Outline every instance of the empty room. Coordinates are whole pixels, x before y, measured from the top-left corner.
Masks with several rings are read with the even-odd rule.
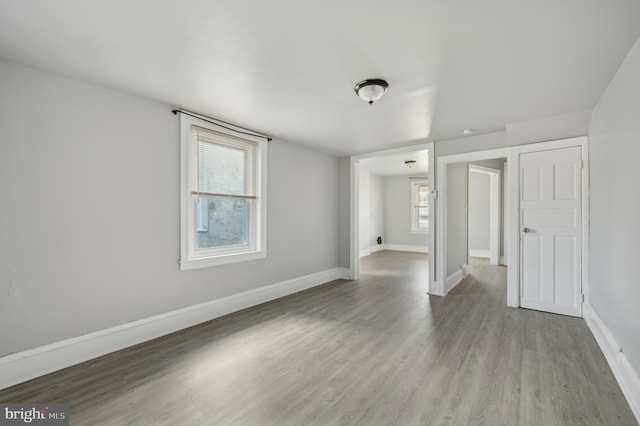
[[[195,1],[0,0],[0,424],[164,425],[639,425],[640,409],[640,280],[632,267],[639,257],[640,166],[640,0],[489,1]]]

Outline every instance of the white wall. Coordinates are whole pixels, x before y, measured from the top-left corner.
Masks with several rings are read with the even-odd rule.
[[[391,244],[417,246],[424,247],[428,246],[428,238],[427,234],[415,234],[411,233],[411,186],[408,176],[392,176],[384,178],[386,199],[385,204],[385,232],[386,238],[383,242]]]
[[[447,210],[446,227],[447,237],[446,242],[447,254],[447,277],[460,269],[462,265],[467,263],[468,257],[468,239],[467,206],[468,163],[455,163],[447,166]]]
[[[619,345],[638,375],[640,374],[640,282],[636,266],[640,257],[640,228],[637,223],[640,216],[640,192],[637,187],[640,180],[640,130],[638,126],[640,122],[640,40],[632,49],[593,111],[589,131],[590,167],[590,228],[589,301]]]
[[[499,224],[501,232],[500,233],[500,256],[504,256],[505,241],[504,222],[504,199],[505,191],[504,184],[506,177],[504,173],[504,163],[508,160],[505,158],[496,158],[498,159],[483,160],[473,161],[469,163],[503,171],[501,174],[500,189],[500,220]]]
[[[481,151],[493,149],[502,148],[509,146],[507,140],[507,135],[506,131],[496,132],[471,136],[449,140],[443,140],[435,142],[435,150],[436,158],[443,156],[471,152]]]
[[[468,212],[469,216],[468,220],[469,232],[469,251],[476,250],[489,252],[490,248],[490,191],[491,177],[489,174],[470,171],[469,176]]]
[[[363,250],[368,250],[370,245],[369,241],[370,223],[369,225],[370,217],[370,185],[369,181],[370,173],[362,167],[359,170],[359,239],[359,249],[362,253]]]
[[[350,157],[343,157],[338,160],[338,176],[336,192],[338,196],[337,214],[338,220],[337,238],[338,244],[338,249],[339,267],[346,268],[350,267],[350,175]]]
[[[509,124],[506,127],[508,144],[511,146],[532,143],[570,138],[586,135],[588,133],[591,110],[584,110],[571,113],[534,120]]]
[[[278,139],[269,144],[268,167],[268,257],[263,260],[184,272],[179,272],[179,118],[170,113],[170,106],[64,78],[0,61],[0,193],[2,197],[0,219],[0,356],[155,315],[338,266],[339,228],[337,212],[349,209],[339,203],[337,187],[348,184],[343,172],[338,176],[338,159]]]
[[[386,198],[383,178],[374,174],[369,174],[369,237],[368,242],[369,246],[373,246],[377,245],[376,237],[382,236],[384,242],[385,226],[385,202]]]

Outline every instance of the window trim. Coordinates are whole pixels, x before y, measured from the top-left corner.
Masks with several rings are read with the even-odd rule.
[[[429,226],[426,227],[426,229],[419,229],[418,224],[419,219],[418,214],[419,209],[417,206],[419,202],[416,198],[417,193],[419,186],[426,184],[429,188],[429,181],[425,178],[426,179],[414,180],[410,181],[411,194],[410,198],[411,220],[411,234],[428,234],[429,230]],[[428,205],[430,210],[431,205]]]
[[[183,271],[260,259],[267,257],[266,243],[267,212],[267,169],[266,165],[267,153],[267,141],[257,138],[246,136],[239,137],[226,132],[222,132],[214,126],[202,120],[181,114],[180,131],[181,156],[180,169],[180,255],[179,268]],[[194,252],[197,222],[196,217],[197,213],[195,205],[192,201],[191,186],[196,165],[194,152],[195,144],[192,138],[192,126],[196,126],[216,134],[223,142],[244,141],[256,144],[255,157],[255,183],[256,209],[255,220],[247,225],[251,228],[255,228],[254,234],[255,244],[250,250],[238,250],[238,246],[229,246],[229,250],[211,250],[218,253],[207,256],[193,257]]]

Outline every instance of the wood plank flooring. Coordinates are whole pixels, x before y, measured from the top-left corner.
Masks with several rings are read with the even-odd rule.
[[[71,425],[499,425],[633,425],[637,424],[600,350],[582,319],[506,307],[506,269],[475,260],[471,266],[471,275],[446,297],[427,296],[427,260],[425,254],[382,251],[362,259],[362,279],[352,282],[341,280],[249,309],[0,391],[0,402],[66,402],[71,404]]]

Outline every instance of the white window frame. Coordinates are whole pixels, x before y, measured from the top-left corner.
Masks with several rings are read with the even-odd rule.
[[[422,185],[426,185],[429,187],[428,179],[423,179],[419,180],[411,180],[410,184],[411,192],[410,203],[411,201],[411,234],[428,234],[429,225],[426,229],[422,229],[418,227],[419,219],[418,210],[419,212],[419,201],[417,198],[418,192],[418,188]],[[431,210],[431,206],[429,204],[429,210]]]
[[[181,119],[181,246],[180,271],[189,270],[260,259],[265,258],[267,254],[266,245],[266,209],[267,205],[266,188],[267,170],[266,166],[267,152],[267,141],[261,139],[244,136],[240,137],[224,132],[207,122],[182,114]],[[203,250],[195,250],[198,227],[198,208],[193,196],[197,164],[196,149],[197,142],[194,136],[194,125],[214,134],[221,145],[228,144],[250,144],[256,148],[251,152],[254,157],[252,162],[255,179],[254,190],[256,210],[247,224],[249,245],[243,246],[233,246],[219,247]]]

